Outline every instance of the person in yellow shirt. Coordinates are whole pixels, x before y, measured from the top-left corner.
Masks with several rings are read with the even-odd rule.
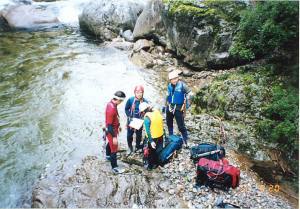
[[[152,109],[149,105],[148,103],[144,102],[140,104],[139,109],[140,113],[144,118],[145,140],[144,144],[149,147],[149,160],[148,169],[152,169],[156,168],[159,164],[158,160],[158,156],[160,152],[163,148],[163,138],[164,134],[163,123],[163,117],[159,110]]]

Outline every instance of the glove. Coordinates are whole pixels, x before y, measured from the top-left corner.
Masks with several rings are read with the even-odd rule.
[[[155,142],[151,142],[151,147],[154,149],[156,149],[156,145]]]

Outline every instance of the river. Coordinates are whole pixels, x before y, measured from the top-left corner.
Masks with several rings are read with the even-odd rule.
[[[155,102],[155,98],[161,99],[158,89],[152,84],[155,73],[150,71],[146,71],[135,66],[129,61],[127,53],[108,46],[88,38],[81,33],[78,26],[77,19],[64,19],[69,22],[64,27],[42,31],[0,32],[0,186],[0,207],[29,207],[32,190],[36,180],[45,170],[53,170],[63,166],[68,172],[82,161],[80,160],[89,154],[101,157],[101,127],[104,121],[104,114],[105,106],[116,90],[123,90],[127,96],[132,96],[134,86],[138,84],[144,85],[146,90],[145,96]],[[124,104],[120,104],[120,111],[122,126],[125,126]],[[126,148],[126,131],[122,131],[120,138],[122,144]],[[78,14],[78,10],[72,10],[73,7],[64,7],[73,14]]]

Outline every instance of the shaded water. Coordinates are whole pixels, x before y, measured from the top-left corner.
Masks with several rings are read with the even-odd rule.
[[[150,82],[149,75],[156,76],[152,73],[143,71],[131,64],[126,53],[88,40],[77,29],[71,28],[61,30],[33,32],[12,32],[0,33],[0,186],[0,207],[20,207],[29,202],[33,185],[35,181],[45,168],[53,170],[62,165],[70,169],[79,162],[85,155],[92,155],[101,156],[100,128],[104,121],[104,113],[105,106],[115,91],[121,89],[130,97],[133,93],[133,89],[136,84],[144,84],[146,91],[145,96],[155,102],[155,98],[161,99],[156,89]],[[124,104],[120,104],[120,112],[123,129],[125,124]],[[123,131],[120,138],[121,142],[125,146],[126,142],[125,131]]]

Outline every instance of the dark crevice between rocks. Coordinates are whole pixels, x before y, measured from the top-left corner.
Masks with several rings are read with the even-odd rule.
[[[129,164],[130,165],[134,165],[138,166],[143,167],[143,162],[140,161],[133,158],[127,157],[122,157],[120,160],[125,163]]]
[[[94,34],[94,33],[89,30],[88,26],[84,25],[86,24],[81,24],[79,21],[80,27],[80,32],[83,37],[85,37],[87,42],[90,43],[99,44],[104,43],[104,40],[103,40],[98,36]]]

